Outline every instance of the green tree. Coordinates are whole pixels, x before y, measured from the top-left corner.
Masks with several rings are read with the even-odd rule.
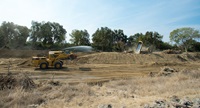
[[[26,42],[27,38],[29,35],[29,29],[27,27],[14,24],[13,22],[3,22],[1,26],[0,27],[0,47],[16,48],[20,48],[24,46]]]
[[[39,43],[41,43],[37,41],[39,41],[39,37],[42,37],[39,35],[41,35],[40,31],[42,31],[40,29],[42,24],[34,21],[32,21],[31,24],[32,24],[31,29],[29,42],[32,46],[33,48],[37,48]]]
[[[94,47],[99,50],[106,51],[112,51],[112,49],[114,41],[114,34],[112,30],[110,28],[106,27],[101,27],[99,30],[99,27],[93,35],[92,34],[93,47]]]
[[[88,34],[87,30],[73,30],[71,34],[70,33],[71,39],[70,40],[73,44],[78,46],[79,45],[90,45],[89,36],[89,32]]]
[[[192,47],[190,49],[191,51],[200,52],[200,42],[195,41],[192,43]]]
[[[137,34],[131,35],[128,39],[128,44],[135,45],[139,42],[137,41],[142,41],[145,46],[151,46],[151,45],[157,48],[160,48],[161,43],[162,45],[162,38],[164,37],[157,32],[148,31],[144,34],[140,33],[135,33]]]
[[[136,34],[129,36],[128,41],[129,46],[131,46],[135,45],[140,41],[142,41],[142,38],[145,36],[141,33],[136,33]]]
[[[195,28],[185,27],[184,28],[180,28],[173,30],[170,34],[170,41],[175,42],[177,45],[182,46],[183,46],[186,52],[188,51],[188,48],[193,44],[191,43],[193,39],[194,40],[200,38],[200,36],[199,31],[194,29]]]
[[[159,43],[159,47],[158,45],[157,48],[158,49],[162,50],[173,49],[173,46],[170,44],[166,42],[160,41]]]
[[[58,23],[52,22],[54,23],[50,22],[44,22],[40,23],[33,21],[32,22],[30,37],[30,41],[33,47],[36,48],[39,46],[43,48],[47,48],[50,49],[56,46],[56,45],[59,46],[63,44],[64,44],[65,40],[65,34],[67,33],[65,29],[64,30],[63,26]]]
[[[125,45],[127,42],[127,37],[124,33],[123,30],[119,29],[120,30],[114,30],[113,32],[114,42],[113,47],[113,51],[120,51],[120,52],[124,50],[125,49]]]
[[[163,37],[163,36],[158,33],[159,32],[154,32],[150,31],[150,33],[148,30],[142,39],[143,43],[147,46],[152,45],[157,48],[158,48]]]
[[[11,40],[12,42],[12,46],[15,46],[16,48],[19,47],[19,48],[25,46],[25,44],[29,35],[30,30],[25,26],[17,26],[16,28],[16,32],[17,32],[15,37]]]

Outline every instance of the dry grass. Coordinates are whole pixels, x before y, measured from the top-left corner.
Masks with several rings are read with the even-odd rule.
[[[8,108],[12,107],[17,108],[27,108],[28,105],[35,104],[40,104],[44,102],[45,101],[41,96],[41,94],[31,91],[27,92],[23,90],[25,89],[20,88],[16,88],[16,89],[5,91],[0,91],[0,93],[2,97],[0,99],[0,107],[3,108]]]
[[[32,106],[38,106],[38,108],[98,108],[98,106],[111,104],[115,108],[123,107],[126,106],[126,108],[143,107],[147,103],[160,99],[164,99],[168,100],[171,96],[186,97],[200,97],[200,70],[184,70],[174,74],[170,76],[144,77],[138,77],[131,79],[115,80],[105,83],[101,86],[97,85],[88,85],[87,83],[83,83],[71,85],[66,82],[62,82],[58,85],[53,85],[47,82],[39,84],[37,88],[33,90],[26,91],[21,88],[17,88],[13,90],[6,90],[0,91],[1,98],[0,99],[0,108],[11,108],[9,107],[17,108],[26,108]]]

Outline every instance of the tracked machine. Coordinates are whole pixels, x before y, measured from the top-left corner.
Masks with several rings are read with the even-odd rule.
[[[72,53],[70,53],[68,54],[62,51],[49,51],[48,57],[44,56],[40,57],[36,56],[32,57],[32,65],[35,67],[39,67],[41,69],[46,69],[52,67],[50,68],[60,69],[62,68],[64,61],[65,60],[69,59],[72,60],[78,57],[76,56],[78,55],[76,55]]]

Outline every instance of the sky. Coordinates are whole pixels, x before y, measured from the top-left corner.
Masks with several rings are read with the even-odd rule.
[[[185,27],[191,27],[195,29],[200,30],[200,0],[0,0],[0,24],[4,21],[8,22],[12,22],[19,25],[26,26],[29,28],[31,27],[31,22],[34,21],[42,22],[43,21],[57,22],[65,28],[67,32],[66,38],[67,42],[70,38],[69,34],[75,29],[82,30],[86,29],[89,32],[90,36],[99,28],[103,27],[107,27],[113,30],[116,29],[122,29],[127,36],[133,35],[137,33],[146,33],[146,31],[155,31],[164,36],[162,41],[169,42],[169,36],[170,32],[178,28]]]

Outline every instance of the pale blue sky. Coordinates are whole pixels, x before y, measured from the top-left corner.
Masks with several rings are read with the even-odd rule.
[[[164,36],[163,41],[169,42],[169,33],[173,30],[177,28],[184,27],[192,27],[196,29],[200,30],[200,0],[0,0],[0,24],[4,21],[14,22],[16,24],[22,25],[26,26],[30,28],[32,20],[42,22],[40,21],[44,21],[57,22],[64,26],[67,31],[67,40],[71,39],[68,35],[75,29],[83,30],[84,29],[88,30],[89,34],[92,35],[98,28],[103,27],[108,27],[112,29],[122,29],[127,36],[132,35],[136,33],[144,33],[147,31],[156,31]]]

